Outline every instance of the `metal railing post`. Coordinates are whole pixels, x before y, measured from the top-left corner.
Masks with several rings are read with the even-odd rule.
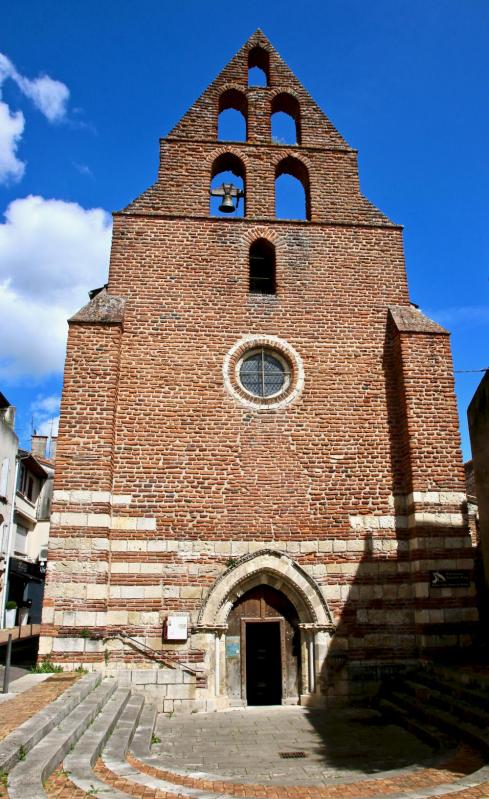
[[[5,667],[2,693],[6,694],[9,690],[10,674],[11,656],[12,646],[12,635],[10,632],[8,638],[5,663]]]

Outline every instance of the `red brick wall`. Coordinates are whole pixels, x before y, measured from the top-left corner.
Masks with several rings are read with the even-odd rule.
[[[471,550],[461,497],[463,482],[448,335],[410,308],[400,230],[359,194],[356,156],[260,34],[241,51],[162,144],[159,181],[115,217],[108,295],[126,299],[124,315],[111,325],[74,321],[70,334],[58,448],[56,488],[63,492],[86,490],[111,492],[91,505],[80,495],[62,495],[56,507],[45,630],[45,652],[61,634],[76,641],[78,628],[123,629],[160,647],[162,623],[169,610],[189,611],[193,622],[207,592],[233,559],[265,545],[288,553],[319,585],[338,623],[335,645],[355,658],[412,655],[420,647],[456,642],[474,621],[473,588],[430,595],[429,571],[437,566],[472,569]],[[298,352],[304,365],[304,387],[299,397],[287,407],[269,411],[249,409],[228,393],[222,373],[226,353],[246,334],[279,336]],[[246,168],[246,218],[210,218],[208,192],[213,159],[224,151],[240,156]],[[275,220],[274,181],[276,163],[292,152],[310,170],[311,222]],[[248,95],[250,141],[231,145],[215,142],[219,95],[233,84]],[[302,147],[270,145],[268,107],[278,90],[292,91],[301,104]],[[272,241],[276,247],[277,295],[263,296],[248,293],[249,244],[260,236]],[[271,56],[271,87],[246,89],[247,48],[261,40]],[[79,578],[73,565],[82,552],[85,563],[105,562],[108,568]],[[206,655],[192,640],[177,655],[202,660]],[[103,655],[84,648],[75,660],[100,661]],[[389,317],[389,306],[401,307],[400,322]],[[73,662],[74,655],[58,649],[58,659]],[[114,659],[134,658],[116,648]],[[68,513],[95,513],[81,521]]]

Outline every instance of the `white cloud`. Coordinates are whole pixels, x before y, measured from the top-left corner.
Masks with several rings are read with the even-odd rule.
[[[25,170],[25,164],[17,156],[17,148],[23,132],[25,124],[24,116],[21,111],[11,113],[8,105],[0,100],[0,183],[17,182],[22,178]]]
[[[93,177],[93,174],[91,169],[87,165],[82,163],[72,162],[76,170],[81,174],[89,177]]]
[[[38,395],[35,400],[31,403],[30,408],[33,427],[38,435],[57,436],[59,425],[59,419],[60,395]]]
[[[54,80],[47,76],[42,76],[33,80],[29,80],[21,77],[17,82],[23,93],[33,101],[35,105],[44,115],[51,122],[57,122],[65,117],[70,93],[68,87],[60,81]]]
[[[53,79],[46,75],[42,75],[32,80],[19,73],[14,65],[4,54],[0,53],[0,89],[7,78],[13,80],[23,94],[31,100],[36,108],[51,122],[59,122],[65,118],[70,94],[68,87],[63,83]],[[0,91],[0,183],[18,182],[23,176],[25,171],[25,163],[17,157],[17,151],[25,126],[25,118],[21,110],[13,112],[2,98]]]
[[[14,65],[4,54],[0,53],[0,84],[8,78],[12,79],[17,85],[23,94],[31,100],[39,111],[51,122],[58,122],[66,116],[68,102],[70,94],[68,87],[60,81],[53,79],[46,75],[42,75],[34,79],[30,79],[19,73]]]
[[[0,356],[0,378],[9,382],[27,377],[39,379],[62,371],[64,359],[67,328],[66,319],[88,301],[87,291],[106,282],[111,239],[111,218],[103,209],[85,209],[76,204],[34,196],[12,201],[7,209],[4,224],[0,224],[0,341],[2,345]]]
[[[49,396],[38,395],[36,399],[31,404],[31,410],[35,413],[42,415],[53,413],[55,411],[59,410],[60,403],[60,399],[59,395],[47,395]]]
[[[35,428],[38,435],[53,437],[57,437],[59,428],[59,422],[60,418],[59,415],[54,417],[43,420],[38,426],[34,425]]]

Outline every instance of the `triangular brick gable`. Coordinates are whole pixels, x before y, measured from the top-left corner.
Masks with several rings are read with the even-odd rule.
[[[177,124],[169,134],[168,138],[202,139],[215,138],[216,132],[217,107],[220,95],[229,88],[239,88],[245,91],[252,87],[248,87],[248,52],[255,47],[259,47],[268,52],[270,60],[270,84],[269,88],[255,87],[251,90],[270,92],[272,97],[276,93],[288,92],[295,96],[301,105],[302,115],[303,145],[331,148],[351,149],[271,44],[267,37],[258,29],[247,41]]]

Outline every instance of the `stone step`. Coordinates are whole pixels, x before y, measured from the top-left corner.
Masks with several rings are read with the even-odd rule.
[[[486,699],[486,707],[477,704],[471,705],[461,699],[453,693],[448,693],[440,688],[439,683],[429,684],[420,682],[416,679],[406,679],[403,688],[409,688],[416,697],[424,703],[435,706],[452,714],[458,718],[467,721],[472,724],[483,729],[489,728],[489,704]]]
[[[408,675],[408,679],[413,679],[417,682],[427,685],[432,686],[448,696],[455,696],[471,705],[476,705],[482,707],[489,707],[489,693],[481,689],[474,685],[470,686],[462,681],[460,682],[453,678],[446,678],[442,673],[420,670],[415,673]]]
[[[24,756],[29,753],[34,746],[45,737],[87,696],[100,684],[101,674],[92,673],[81,678],[56,699],[18,727],[4,739],[0,742],[0,769],[8,773],[18,762],[20,753]]]
[[[434,748],[442,751],[451,748],[454,743],[453,739],[441,733],[438,727],[413,715],[410,709],[408,709],[401,703],[396,702],[390,695],[388,698],[381,698],[379,702],[379,707],[383,715],[391,717],[403,727]]]
[[[112,759],[119,760],[124,759],[128,751],[136,730],[140,724],[143,707],[153,707],[145,705],[145,701],[143,696],[139,694],[132,694],[129,699],[120,718],[103,751],[103,756],[110,769],[109,761]]]
[[[153,761],[151,754],[151,743],[157,712],[155,706],[144,703],[144,698],[138,694],[131,697],[114,731],[101,755],[103,762],[115,776],[128,781],[128,793],[119,796],[101,789],[103,785],[106,789],[108,784],[92,780],[93,787],[100,799],[122,799],[122,796],[132,796],[134,785],[148,789],[161,791],[180,799],[236,799],[232,796],[228,796],[224,793],[216,793],[186,786],[149,775],[130,765],[125,758],[128,751],[143,762],[153,766],[158,765],[158,757]]]
[[[18,763],[9,774],[8,783],[9,799],[41,799],[46,797],[43,787],[43,783],[62,761],[65,756],[91,723],[113,694],[117,686],[116,680],[106,679],[64,718],[59,726],[53,730],[38,743],[33,748],[26,758]]]
[[[466,721],[463,721],[454,714],[440,708],[431,706],[426,703],[421,704],[418,699],[411,694],[399,689],[391,692],[384,698],[405,709],[406,714],[413,718],[437,727],[450,735],[455,740],[463,740],[486,754],[489,753],[489,737],[486,731]]]
[[[130,689],[122,688],[117,690],[105,705],[96,719],[80,738],[72,751],[64,758],[63,766],[70,779],[77,787],[86,792],[96,796],[99,791],[107,799],[124,799],[127,795],[109,786],[97,777],[93,771],[93,767],[116,726],[119,726],[119,720],[130,698]],[[135,722],[133,718],[132,725],[133,730]],[[122,739],[122,731],[118,737]],[[125,755],[126,748],[121,756]]]
[[[456,666],[438,663],[431,663],[423,668],[423,672],[429,673],[436,679],[443,682],[457,686],[457,690],[464,689],[485,695],[486,699],[489,698],[489,673],[480,672],[460,666]]]
[[[141,759],[151,754],[151,746],[157,715],[157,711],[155,706],[147,703],[145,703],[142,710],[139,721],[129,746],[132,754],[137,758]]]

